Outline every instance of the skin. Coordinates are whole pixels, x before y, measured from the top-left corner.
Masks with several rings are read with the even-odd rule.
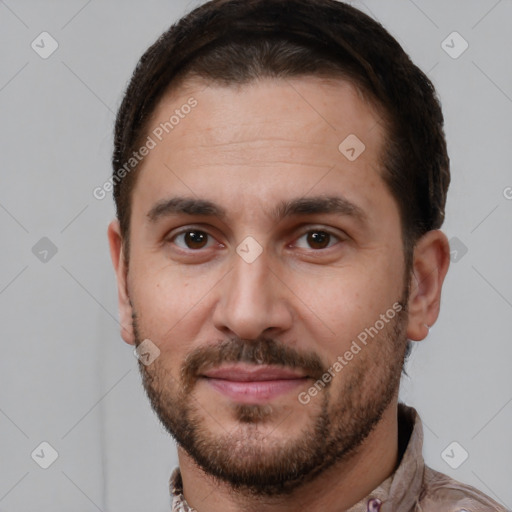
[[[192,95],[199,103],[144,159],[132,198],[129,265],[125,264],[119,222],[113,219],[107,231],[117,279],[123,340],[133,345],[148,337],[160,350],[160,355],[150,366],[140,365],[144,384],[153,406],[170,432],[178,426],[181,411],[202,439],[220,447],[227,466],[263,474],[278,460],[290,461],[284,454],[311,433],[323,413],[329,420],[324,446],[326,459],[345,443],[348,448],[315,473],[266,492],[211,475],[181,446],[177,449],[186,499],[195,510],[222,511],[347,510],[392,474],[398,464],[397,423],[398,388],[405,342],[424,339],[438,317],[442,285],[449,265],[448,238],[439,230],[430,231],[416,243],[410,281],[405,283],[399,207],[383,181],[379,164],[386,133],[377,113],[349,82],[301,76],[287,81],[266,79],[234,88],[190,80],[164,97],[153,114],[151,127],[163,122]],[[292,356],[309,355],[326,369],[350,348],[352,341],[403,297],[410,284],[405,311],[386,327],[332,379],[331,383],[306,405],[299,403],[298,392],[309,390],[315,379],[305,379],[293,389],[243,409],[238,402],[215,389],[204,379],[184,380],[182,372],[192,353],[202,354],[208,346],[218,355],[221,342],[235,339],[259,347],[267,337],[289,350]],[[303,214],[275,221],[268,213],[282,200],[341,195],[364,211],[366,222],[338,213]],[[158,201],[174,196],[207,199],[226,209],[226,218],[182,214],[172,215],[152,223],[147,214]],[[365,151],[352,163],[337,148],[350,133],[365,143]],[[262,247],[262,253],[250,264],[235,249],[249,235]],[[187,248],[185,235],[174,236],[186,227],[208,233],[206,245]],[[372,418],[376,421],[364,439],[351,439],[347,433],[360,431]],[[333,233],[325,248],[310,237],[319,231]],[[390,399],[383,401],[386,388]]]

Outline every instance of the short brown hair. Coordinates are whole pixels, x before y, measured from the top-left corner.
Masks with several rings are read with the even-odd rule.
[[[114,175],[130,158],[146,131],[149,118],[158,103],[169,87],[189,73],[226,85],[245,83],[260,77],[341,76],[351,80],[363,92],[382,106],[389,123],[383,166],[383,177],[399,206],[406,259],[409,264],[414,245],[418,238],[429,230],[438,229],[443,223],[447,191],[450,181],[449,162],[443,128],[443,115],[432,83],[422,71],[414,65],[396,40],[377,22],[357,9],[336,0],[212,0],[197,8],[168,29],[144,54],[138,63],[127,88],[116,118],[112,164]],[[114,182],[114,197],[124,243],[128,243],[132,192],[136,179],[136,169]]]

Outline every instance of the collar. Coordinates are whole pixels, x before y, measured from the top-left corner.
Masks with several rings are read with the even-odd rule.
[[[416,410],[412,407],[399,402],[398,409],[399,465],[395,472],[384,481],[368,495],[350,508],[347,512],[409,512],[417,501],[422,487],[424,468],[424,462],[422,453],[423,439],[423,430],[421,420]],[[182,477],[178,466],[173,471],[170,479],[169,486],[172,502],[172,512],[197,512],[188,505],[183,495]]]

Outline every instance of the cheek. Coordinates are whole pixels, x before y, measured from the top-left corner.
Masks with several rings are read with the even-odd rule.
[[[341,353],[349,347],[352,341],[366,328],[374,324],[401,296],[401,278],[400,269],[391,269],[389,265],[373,264],[367,261],[338,268],[332,268],[327,272],[318,272],[313,276],[299,278],[295,277],[295,283],[290,286],[301,300],[295,301],[301,320],[306,328],[310,331],[316,340],[324,340],[324,345],[331,355]]]
[[[139,265],[140,271],[133,280],[132,300],[139,318],[138,322],[141,336],[147,337],[157,344],[169,367],[178,367],[189,352],[205,341],[204,332],[212,312],[212,298],[217,295],[222,288],[222,278],[226,271],[222,268],[174,265],[160,261],[151,262],[149,257],[144,257],[145,265]]]
[[[142,335],[149,338],[157,344],[162,352],[172,351],[175,355],[184,353],[189,350],[192,342],[196,339],[201,326],[204,322],[205,307],[208,291],[212,289],[215,283],[213,276],[206,275],[192,278],[177,267],[168,266],[157,271],[150,271],[148,266],[133,280],[132,301],[137,312],[139,327]]]

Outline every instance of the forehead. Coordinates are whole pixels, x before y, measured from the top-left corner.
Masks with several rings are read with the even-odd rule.
[[[167,93],[157,105],[148,124],[147,136],[152,138],[154,146],[141,163],[133,197],[135,202],[153,203],[167,195],[173,195],[177,187],[182,194],[206,197],[221,193],[228,200],[235,186],[239,194],[259,193],[276,198],[292,186],[298,194],[306,194],[324,176],[320,185],[328,189],[342,176],[347,189],[355,190],[363,183],[367,188],[386,187],[380,177],[380,155],[385,136],[383,123],[376,110],[351,83],[344,80],[313,77],[301,77],[290,79],[262,79],[247,84],[226,86],[199,80],[189,80]]]
[[[223,85],[198,78],[193,78],[178,82],[178,87],[172,87],[157,104],[149,123],[149,131],[170,120],[172,114],[186,107],[186,103],[193,97],[198,103],[189,116],[187,112],[184,117],[189,119],[184,123],[180,116],[180,123],[172,128],[172,137],[165,137],[164,145],[171,146],[174,140],[183,135],[191,142],[196,141],[216,145],[226,143],[230,144],[256,138],[258,134],[276,137],[290,135],[296,141],[302,140],[308,147],[321,141],[337,148],[339,142],[350,133],[357,134],[369,144],[377,141],[384,131],[381,113],[377,111],[375,102],[370,103],[360,89],[345,79],[305,76],[285,79],[265,78],[251,81],[247,83]],[[172,149],[179,150],[182,144],[176,144]],[[298,129],[297,122],[308,131]]]

